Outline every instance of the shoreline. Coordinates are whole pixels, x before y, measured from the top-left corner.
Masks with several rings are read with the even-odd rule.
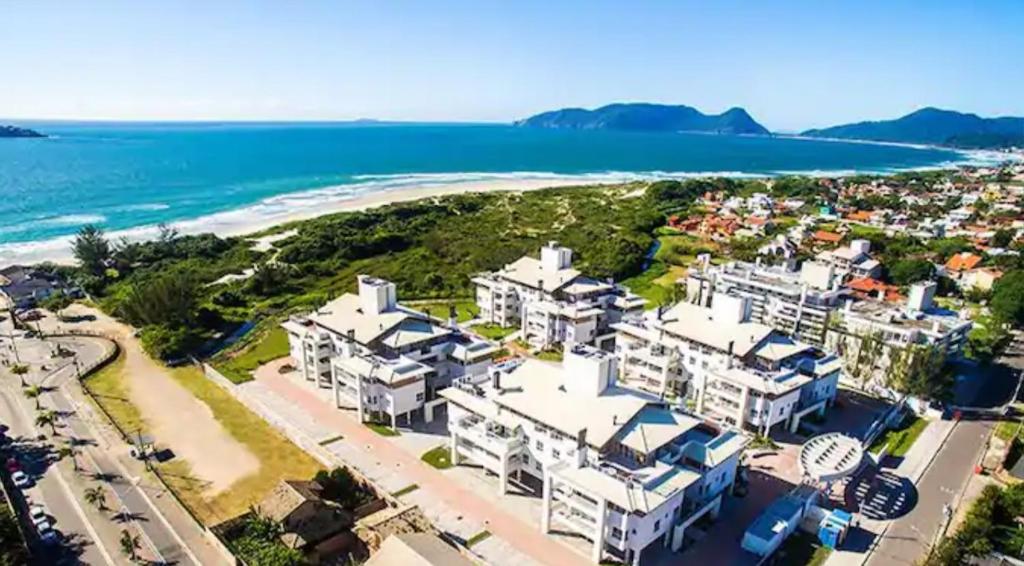
[[[940,170],[969,166],[982,167],[995,165],[993,152],[943,149],[959,154],[963,159],[928,166],[889,171],[851,170],[837,171],[815,170],[751,173],[732,171],[673,172],[667,171],[582,173],[570,174],[535,172],[368,175],[356,178],[360,182],[349,185],[335,185],[279,194],[246,206],[167,223],[186,236],[212,232],[221,237],[249,236],[291,223],[336,213],[358,211],[390,204],[456,194],[504,191],[524,191],[571,186],[590,186],[654,180],[717,177],[748,178],[769,178],[781,175],[842,176],[857,174],[890,175],[903,171]],[[0,266],[43,263],[73,264],[72,234],[44,240],[0,243]],[[144,225],[132,228],[109,230],[106,235],[112,242],[123,239],[133,242],[155,239],[159,232],[158,225]],[[999,152],[1000,161],[1024,161],[1024,153]],[[400,180],[396,185],[378,184],[389,179]],[[824,138],[805,138],[811,141],[834,141]],[[864,140],[852,143],[888,144]],[[378,190],[365,190],[374,184]],[[852,140],[833,140],[848,143]]]
[[[353,212],[392,204],[463,193],[518,192],[570,186],[605,185],[629,180],[609,175],[605,178],[591,177],[516,179],[438,183],[427,183],[318,202],[313,206],[261,215],[256,211],[263,203],[193,219],[168,223],[184,235],[213,233],[220,237],[235,237],[250,236],[291,223],[342,212]],[[23,264],[28,265],[46,262],[67,265],[74,263],[71,246],[74,235],[40,241],[0,244],[0,266]],[[108,239],[113,242],[122,238],[132,242],[153,239],[158,235],[158,226],[142,226],[134,228],[106,232]],[[274,198],[284,200],[297,195],[284,194]]]

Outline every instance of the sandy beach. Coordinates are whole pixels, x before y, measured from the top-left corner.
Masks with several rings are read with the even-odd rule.
[[[339,212],[363,210],[388,204],[461,193],[477,193],[501,191],[526,191],[552,187],[589,185],[625,181],[617,177],[597,178],[588,176],[576,178],[557,177],[546,179],[510,179],[466,182],[425,184],[345,197],[330,198],[323,196],[330,188],[277,196],[251,206],[194,219],[171,223],[182,234],[214,233],[222,237],[248,235],[290,222],[307,219]],[[72,236],[43,241],[0,244],[0,266],[46,262],[69,264],[73,262],[71,244]],[[143,241],[157,237],[157,226],[144,226],[125,230],[107,232],[110,240]]]

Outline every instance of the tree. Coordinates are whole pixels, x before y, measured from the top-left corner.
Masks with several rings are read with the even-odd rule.
[[[193,328],[182,326],[174,328],[167,325],[151,325],[143,327],[140,333],[140,342],[147,354],[154,358],[166,361],[182,358],[200,344],[200,338]]]
[[[39,413],[36,417],[35,422],[36,426],[40,427],[49,426],[53,435],[56,436],[57,434],[56,426],[57,422],[57,417],[54,411],[47,410]]]
[[[90,224],[82,227],[74,238],[73,247],[73,255],[87,272],[95,276],[102,276],[106,270],[106,265],[112,254],[111,246],[102,229],[94,225]]]
[[[134,326],[139,327],[150,325],[166,325],[173,328],[187,326],[193,323],[198,291],[198,285],[191,273],[186,271],[166,273],[143,281],[136,281],[114,299],[114,310],[115,314]]]
[[[119,542],[122,552],[129,557],[131,561],[137,560],[137,551],[141,548],[140,537],[137,535],[133,535],[126,529],[121,531]]]
[[[927,399],[944,399],[951,393],[952,383],[952,375],[945,368],[945,352],[937,345],[909,345],[901,348],[893,347],[889,349],[889,362],[884,379],[886,386],[901,393]]]
[[[966,356],[977,361],[986,363],[991,361],[1000,355],[1010,343],[1012,336],[1003,322],[992,316],[979,317],[968,335],[965,351]]]
[[[895,284],[903,286],[926,280],[931,279],[935,271],[934,266],[931,262],[921,259],[903,259],[895,262],[888,271],[891,279]]]
[[[856,342],[856,346],[852,353],[845,356],[846,368],[849,375],[864,388],[873,380],[877,373],[877,363],[885,348],[885,344],[880,332],[876,332],[858,336],[847,337],[850,342]]]
[[[1017,327],[1024,325],[1024,270],[1015,270],[1007,273],[995,283],[990,307],[994,315]]]
[[[29,367],[24,364],[14,364],[10,369],[11,373],[20,377],[21,387],[27,387],[24,376],[29,372]]]
[[[79,469],[77,458],[79,451],[73,440],[69,440],[65,445],[60,447],[57,451],[58,457],[62,459],[68,457],[71,459],[74,471],[78,471]]]
[[[29,399],[35,401],[35,409],[38,410],[41,408],[40,403],[40,397],[42,393],[42,388],[36,385],[32,385],[24,389],[23,392],[24,396]]]
[[[99,511],[103,511],[107,510],[106,503],[106,495],[104,489],[99,486],[96,486],[85,489],[84,493],[84,498],[88,504],[95,506]]]
[[[62,311],[67,308],[74,302],[72,298],[62,291],[58,291],[41,302],[42,307],[54,313],[59,318],[63,319],[61,312]]]
[[[999,248],[1006,248],[1012,243],[1015,238],[1016,233],[1012,230],[1006,229],[1001,229],[996,231],[991,240],[992,246]]]

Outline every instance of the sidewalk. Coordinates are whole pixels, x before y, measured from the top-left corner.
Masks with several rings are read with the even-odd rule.
[[[465,540],[486,530],[493,536],[472,547],[472,551],[493,565],[546,564],[568,565],[588,563],[585,557],[542,533],[539,526],[526,523],[421,461],[418,456],[410,453],[333,407],[315,392],[276,373],[268,372],[259,375],[256,381],[243,384],[245,401],[253,410],[277,424],[285,420],[291,429],[301,427],[303,434],[326,450],[337,462],[353,466],[391,492],[410,490],[400,498],[419,507],[439,528]],[[336,439],[339,432],[344,440]]]
[[[896,468],[887,470],[897,476],[906,478],[916,485],[927,470],[934,459],[955,427],[957,421],[933,420],[927,426]],[[855,522],[859,521],[859,527],[873,537],[870,547],[864,552],[837,549],[833,551],[825,562],[825,566],[859,566],[867,560],[893,521],[874,520],[855,514]]]

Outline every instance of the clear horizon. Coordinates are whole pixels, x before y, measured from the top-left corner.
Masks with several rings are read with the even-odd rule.
[[[407,122],[506,123],[544,111],[567,107],[595,108],[613,102],[647,102],[688,105],[709,114],[740,106],[771,131],[786,133],[847,122],[892,119],[924,107],[935,107],[985,116],[1024,116],[1024,68],[1017,59],[1024,49],[1024,3],[1008,0],[968,5],[950,0],[919,5],[866,2],[829,4],[827,11],[815,2],[791,1],[764,5],[729,1],[705,8],[696,3],[653,2],[627,7],[611,3],[481,5],[466,2],[365,4],[310,1],[292,6],[267,2],[208,4],[193,2],[164,6],[111,1],[83,4],[44,1],[5,4],[6,20],[19,22],[0,36],[0,64],[6,84],[0,92],[0,115],[6,121],[217,122],[333,122],[366,119]]]

